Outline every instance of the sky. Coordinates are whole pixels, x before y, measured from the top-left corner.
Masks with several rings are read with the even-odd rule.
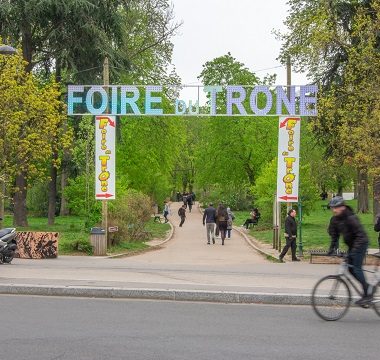
[[[244,64],[262,78],[268,73],[277,73],[276,85],[286,85],[286,69],[275,59],[278,57],[281,45],[280,41],[276,40],[273,30],[285,30],[283,23],[287,15],[287,9],[286,0],[172,0],[176,19],[183,22],[178,34],[173,39],[174,46],[173,61],[177,72],[182,80],[182,84],[199,84],[197,77],[202,72],[202,66],[205,62],[226,54],[230,52],[232,56]],[[292,83],[296,85],[306,84],[307,80],[305,74],[299,74],[292,72]],[[192,97],[196,89],[182,92],[181,96],[187,98]]]

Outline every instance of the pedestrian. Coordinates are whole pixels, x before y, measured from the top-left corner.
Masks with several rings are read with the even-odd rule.
[[[185,210],[187,207],[187,194],[188,193],[184,192],[182,197],[183,205],[185,206]]]
[[[374,227],[374,231],[379,232],[378,242],[379,252],[380,250],[380,213],[378,214],[377,215],[376,221]]]
[[[205,210],[203,216],[203,225],[206,226],[207,236],[207,244],[210,244],[210,238],[212,239],[212,243],[215,244],[215,236],[216,216],[216,210],[213,206],[213,203],[209,203],[209,205]]]
[[[180,192],[178,191],[177,190],[176,198],[177,202],[180,202],[182,197]]]
[[[186,209],[185,205],[181,205],[183,206],[178,210],[178,215],[180,216],[181,220],[179,226],[180,227],[182,227],[185,221],[186,217]]]
[[[233,213],[229,207],[227,209],[228,216],[227,227],[227,238],[229,239],[231,238],[231,234],[233,223],[233,219],[234,221],[235,217]]]
[[[194,191],[191,191],[190,195],[192,198],[193,203],[194,203],[196,199],[196,195],[195,195]]]
[[[217,211],[217,224],[220,234],[222,241],[222,245],[224,245],[224,241],[226,236],[227,227],[228,215],[227,210],[223,204],[219,204]]]
[[[348,254],[347,258],[349,266],[349,270],[353,277],[361,283],[363,290],[362,298],[355,302],[358,305],[364,306],[372,301],[373,297],[373,286],[369,285],[362,270],[362,266],[367,250],[369,242],[368,237],[361,224],[358,217],[354,213],[351,207],[345,204],[343,197],[339,196],[335,196],[329,203],[330,208],[334,214],[330,221],[329,229],[329,233],[331,237],[331,243],[329,253],[330,256],[336,252],[339,238],[341,234],[344,241],[348,247]]]
[[[189,209],[190,214],[192,209],[193,203],[193,198],[191,194],[188,194],[186,198],[188,207]]]
[[[170,210],[169,203],[166,201],[164,201],[164,207],[163,214],[165,221],[166,224],[169,221],[167,216],[170,215]]]
[[[280,261],[283,262],[283,258],[287,253],[289,249],[290,247],[291,249],[292,257],[292,261],[300,261],[296,256],[296,250],[297,228],[297,223],[295,218],[296,216],[296,211],[292,208],[288,213],[288,215],[285,221],[285,234],[286,244],[283,249],[279,257]]]

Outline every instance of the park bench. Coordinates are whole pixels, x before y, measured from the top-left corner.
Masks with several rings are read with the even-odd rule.
[[[333,255],[328,255],[328,250],[324,249],[312,249],[308,251],[308,253],[310,256],[310,263],[313,263],[313,257],[325,257],[334,258],[338,257],[335,255],[339,254],[341,256],[345,256],[347,253],[347,251],[343,251],[338,249],[337,253],[336,253]],[[367,250],[364,260],[364,264],[368,263],[367,262],[368,252]]]

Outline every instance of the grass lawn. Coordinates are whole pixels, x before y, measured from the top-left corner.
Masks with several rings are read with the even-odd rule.
[[[327,249],[330,244],[330,239],[327,230],[332,214],[330,210],[323,210],[321,206],[322,204],[326,204],[326,201],[319,201],[315,209],[309,216],[303,216],[302,229],[302,239],[304,247],[304,250],[315,249]],[[373,227],[373,214],[360,214],[359,217],[370,239],[370,248],[378,248],[378,233],[374,232]],[[249,230],[251,235],[260,241],[272,244],[273,232],[271,225],[264,226],[259,223],[259,226]],[[242,225],[249,216],[249,212],[247,211],[234,212],[236,218],[234,224],[238,226]],[[350,201],[347,203],[356,209],[356,201]],[[340,247],[344,247],[343,241]]]
[[[53,232],[59,232],[59,255],[82,255],[91,254],[92,249],[90,244],[89,235],[90,231],[85,229],[84,220],[75,216],[66,216],[64,217],[57,217],[55,221],[55,225],[49,226],[47,224],[47,218],[33,217],[28,217],[29,227],[18,227],[17,231],[30,231]],[[128,251],[134,252],[146,249],[148,246],[142,242],[132,242],[126,241],[109,249],[110,254],[111,253],[129,252]],[[152,219],[146,226],[146,230],[151,234],[151,238],[165,238],[168,230],[170,230],[169,224],[154,223]],[[4,219],[4,227],[12,227],[12,216],[6,215]],[[147,238],[146,240],[151,240]]]

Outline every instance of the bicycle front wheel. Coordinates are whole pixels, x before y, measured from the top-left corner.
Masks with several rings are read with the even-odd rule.
[[[374,287],[374,292],[372,304],[373,309],[374,309],[378,316],[380,316],[380,284],[379,282],[375,288]]]
[[[351,301],[351,293],[348,285],[340,276],[332,275],[320,279],[315,286],[312,292],[312,307],[316,314],[325,321],[335,321],[340,319],[345,315],[349,308]]]

